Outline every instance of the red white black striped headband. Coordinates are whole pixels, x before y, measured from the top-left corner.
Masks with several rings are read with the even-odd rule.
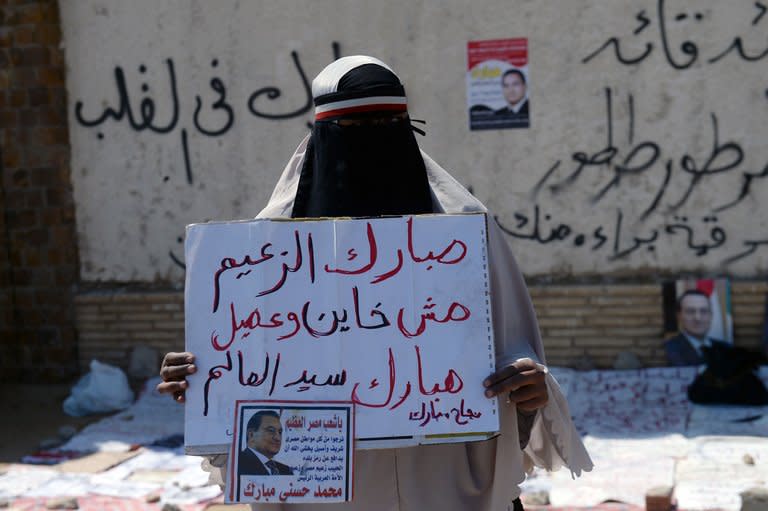
[[[329,65],[313,80],[312,89],[315,107],[315,120],[324,120],[347,115],[364,113],[376,111],[399,112],[407,112],[407,101],[403,85],[377,87],[366,90],[339,91],[338,86],[342,77],[354,69],[367,64],[373,64],[384,68],[395,74],[386,64],[375,58],[367,56],[351,56],[338,59]]]

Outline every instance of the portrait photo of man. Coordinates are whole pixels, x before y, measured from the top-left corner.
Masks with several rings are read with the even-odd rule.
[[[527,126],[529,122],[529,109],[527,91],[527,81],[524,73],[520,70],[512,68],[508,70],[502,75],[501,82],[502,93],[507,104],[503,108],[496,110],[495,114],[511,119],[519,120],[521,124]]]
[[[712,322],[713,311],[709,296],[703,291],[696,289],[686,290],[677,300],[677,319],[680,331],[678,335],[666,341],[664,345],[667,361],[670,366],[687,366],[705,364],[702,348],[716,346],[728,349],[731,345],[723,341],[710,337],[709,332]]]
[[[278,475],[294,475],[291,467],[273,459],[281,451],[283,430],[279,414],[273,410],[261,410],[252,415],[248,421],[245,430],[245,448],[240,451],[238,462],[238,476],[245,475],[273,476]]]

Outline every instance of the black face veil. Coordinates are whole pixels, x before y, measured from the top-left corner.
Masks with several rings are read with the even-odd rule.
[[[377,123],[365,122],[372,117],[388,119],[393,115],[407,112],[404,89],[397,76],[387,68],[360,57],[346,57],[348,70],[341,68],[345,72],[336,80],[331,76],[331,91],[315,96],[316,116],[300,176],[292,214],[292,218],[349,216],[356,217],[432,213],[431,196],[424,163],[407,116],[402,119]],[[339,125],[338,119],[356,119],[361,123],[353,125]],[[329,79],[324,70],[313,82],[313,94],[318,80]],[[348,62],[353,59],[361,59],[358,66],[356,61]]]

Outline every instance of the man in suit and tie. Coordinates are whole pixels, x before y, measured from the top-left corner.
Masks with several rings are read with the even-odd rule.
[[[246,448],[241,451],[238,460],[238,476],[243,475],[293,475],[292,469],[288,466],[272,459],[281,450],[283,428],[281,424],[279,415],[274,410],[261,410],[253,415],[249,420],[246,427]]]
[[[522,71],[515,69],[510,69],[503,74],[501,82],[502,88],[502,93],[508,105],[494,112],[495,116],[500,116],[516,123],[521,127],[528,127],[529,123],[529,110],[527,92],[527,84],[525,76]]]
[[[676,336],[666,341],[664,345],[668,364],[672,366],[684,366],[705,364],[702,348],[715,346],[728,349],[731,345],[720,340],[714,339],[708,336],[712,317],[711,303],[707,294],[699,290],[688,290],[683,293],[678,300],[677,307],[677,317],[681,332]]]

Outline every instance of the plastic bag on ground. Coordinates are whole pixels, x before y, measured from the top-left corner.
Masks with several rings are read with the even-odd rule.
[[[103,363],[93,359],[90,364],[90,372],[85,375],[73,386],[70,396],[66,398],[63,404],[63,411],[70,416],[80,416],[110,412],[124,409],[131,405],[134,399],[134,395],[129,385],[126,375],[120,368]]]

